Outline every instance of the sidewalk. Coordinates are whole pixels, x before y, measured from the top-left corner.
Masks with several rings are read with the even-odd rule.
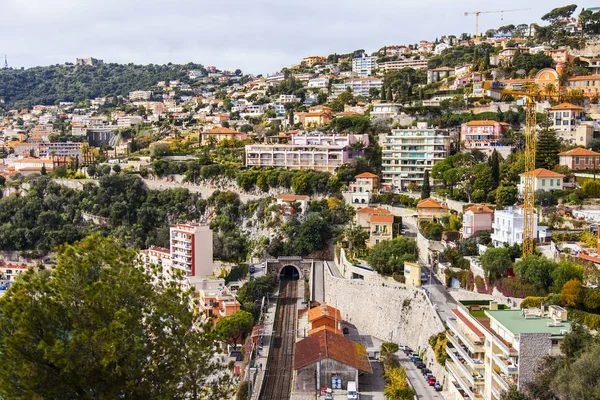
[[[264,373],[267,365],[269,352],[271,344],[271,340],[275,317],[276,307],[276,301],[271,300],[268,305],[264,318],[264,325],[266,334],[262,336],[263,346],[255,360],[255,364],[259,368],[250,368],[250,376],[249,382],[252,389],[252,394],[251,399],[259,399],[261,389],[264,378]]]

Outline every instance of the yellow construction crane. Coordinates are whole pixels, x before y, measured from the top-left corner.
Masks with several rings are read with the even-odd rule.
[[[535,169],[536,147],[536,101],[540,94],[538,89],[532,86],[521,91],[505,89],[503,85],[497,82],[485,81],[482,86],[485,94],[488,91],[493,91],[505,95],[509,95],[517,97],[524,97],[525,101],[526,120],[525,139],[525,171],[523,188],[524,196],[524,219],[522,252],[523,258],[533,254],[534,240],[536,232],[534,223],[535,219],[535,198],[534,194],[535,180],[533,173]]]
[[[468,12],[464,12],[464,15],[467,16],[471,14],[475,14],[476,18],[476,27],[475,38],[479,38],[479,16],[480,14],[493,13],[498,13],[513,12],[520,11],[531,10],[531,8],[526,8],[522,9],[501,10],[493,11],[482,11]]]

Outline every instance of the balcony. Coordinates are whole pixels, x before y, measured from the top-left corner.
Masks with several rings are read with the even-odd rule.
[[[191,239],[189,239],[181,237],[172,236],[173,245],[174,244],[177,242],[181,242],[191,244]]]
[[[482,374],[479,373],[472,370],[467,366],[467,362],[459,356],[455,349],[447,348],[447,353],[449,357],[453,360],[454,364],[460,371],[464,379],[468,382],[470,387],[477,385],[483,385],[485,380]]]
[[[191,246],[186,244],[183,244],[178,242],[174,242],[173,245],[173,247],[180,248],[184,249],[191,250]]]
[[[473,385],[470,385],[458,368],[452,361],[446,361],[446,367],[449,372],[451,376],[450,379],[456,381],[469,397],[471,399],[476,400],[483,399],[483,396],[479,393],[475,393],[469,388]]]
[[[483,352],[484,350],[482,344],[476,343],[465,334],[458,326],[455,318],[450,318],[446,321],[448,326],[453,333],[459,337],[459,338],[467,347],[472,353]]]
[[[501,357],[497,354],[493,354],[493,359],[495,363],[500,369],[503,373],[507,375],[512,374],[518,374],[518,368],[515,364],[511,364],[505,359],[507,358]]]
[[[495,380],[499,384],[503,391],[509,391],[511,385],[516,385],[517,382],[513,379],[508,377],[504,377],[499,374],[494,370],[492,370],[492,375]]]
[[[473,359],[464,347],[466,347],[464,344],[460,343],[458,339],[451,335],[447,334],[448,341],[453,345],[453,348],[447,348],[447,352],[454,351],[458,351],[459,355],[461,355],[466,361],[471,369],[475,370],[476,369],[484,369],[485,367],[483,361],[478,359]]]

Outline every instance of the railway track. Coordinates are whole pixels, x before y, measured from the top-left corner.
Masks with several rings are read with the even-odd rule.
[[[290,399],[293,370],[293,360],[295,344],[297,311],[298,280],[282,280],[277,314],[275,326],[275,332],[263,383],[260,398],[262,400],[286,400]]]

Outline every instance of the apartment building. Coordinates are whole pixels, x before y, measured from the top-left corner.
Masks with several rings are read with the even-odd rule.
[[[559,153],[559,164],[573,170],[578,170],[595,169],[600,167],[600,153],[595,152],[584,148],[576,148]]]
[[[327,88],[329,83],[329,78],[326,78],[320,77],[318,78],[314,78],[309,80],[308,83],[308,88]]]
[[[388,134],[381,134],[379,140],[382,150],[382,184],[394,188],[399,188],[403,190],[408,190],[408,186],[412,181],[420,186],[423,182],[424,170],[431,170],[433,166],[447,157],[451,141],[449,131],[427,127],[427,123],[421,122],[415,127],[407,129],[394,129]],[[435,181],[431,181],[434,186]]]
[[[465,149],[488,149],[499,145],[504,133],[505,133],[510,124],[498,122],[493,120],[475,120],[461,124],[461,141]]]
[[[548,115],[554,129],[561,131],[573,130],[585,117],[584,108],[568,103],[563,103],[550,108]]]
[[[327,60],[327,58],[323,56],[308,56],[303,58],[302,63],[304,65],[308,67],[311,67],[318,64],[326,64]]]
[[[460,301],[456,309],[452,310],[454,315],[446,321],[448,329],[446,351],[449,357],[445,364],[449,375],[449,388],[447,400],[455,400],[472,399],[499,400],[503,392],[508,391],[513,384],[520,390],[533,379],[538,362],[547,355],[560,355],[560,343],[571,328],[571,323],[567,318],[567,310],[558,306],[539,309],[513,309],[493,301]]]
[[[391,118],[400,114],[402,107],[400,104],[392,103],[378,103],[373,105],[373,108],[370,114],[373,118],[379,117],[380,118]]]
[[[400,60],[390,61],[380,63],[378,66],[380,70],[384,72],[396,70],[400,70],[404,68],[411,68],[416,69],[427,68],[428,64],[428,59],[404,59]]]
[[[389,240],[393,239],[393,231],[394,215],[382,215],[372,214],[369,218],[369,246],[372,247],[384,240]]]
[[[47,143],[43,142],[39,144],[39,157],[50,157],[53,155],[57,157],[65,157],[82,158],[82,149],[85,143],[69,142],[49,142]]]
[[[345,80],[344,83],[334,84],[332,86],[332,97],[337,97],[349,88],[354,96],[359,96],[370,97],[370,88],[375,88],[381,90],[383,84],[383,80],[379,78],[353,78]]]
[[[524,209],[521,207],[509,207],[503,210],[496,210],[494,214],[494,221],[492,225],[493,232],[491,235],[492,244],[496,247],[503,247],[505,243],[511,246],[516,243],[520,245],[523,241],[524,221]],[[534,232],[538,233],[538,217],[537,213],[534,213]]]
[[[248,168],[255,166],[260,167],[276,167],[288,169],[312,169],[332,172],[344,163],[350,161],[355,157],[360,155],[363,151],[351,150],[350,145],[356,142],[362,142],[366,148],[369,143],[368,135],[355,135],[351,134],[343,135],[328,135],[318,132],[307,134],[294,135],[290,144],[250,144],[245,146],[246,164]]]
[[[352,61],[352,71],[356,76],[361,77],[367,77],[371,75],[373,70],[377,68],[377,57],[369,56],[365,56],[361,57],[355,58]]]
[[[213,240],[212,231],[208,225],[177,224],[170,228],[170,250],[172,263],[172,267],[182,271],[188,276],[202,277],[211,276],[213,273]]]
[[[135,91],[129,92],[129,98],[131,101],[142,100],[149,100],[151,97],[152,93],[151,91],[147,91],[137,90],[139,91]]]

